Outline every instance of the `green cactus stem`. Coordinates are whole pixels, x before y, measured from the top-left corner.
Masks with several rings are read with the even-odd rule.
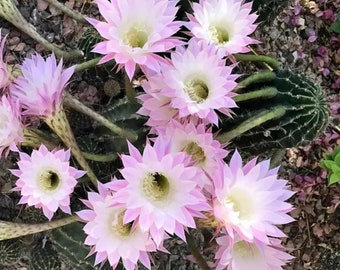
[[[245,132],[252,129],[253,128],[261,125],[264,123],[274,119],[279,118],[284,115],[286,111],[285,107],[282,106],[278,106],[270,110],[266,110],[257,114],[257,115],[251,117],[232,129],[232,130],[228,132],[224,132],[219,134],[216,139],[222,143],[222,144],[230,142],[231,140]]]
[[[60,141],[53,137],[40,130],[31,128],[28,128],[24,129],[24,140],[21,144],[21,145],[35,148],[41,146],[39,145],[44,144],[50,151],[58,147],[60,142]],[[110,162],[116,160],[118,154],[114,153],[102,154],[96,154],[83,151],[81,151],[81,152],[85,159],[98,162]]]
[[[188,249],[193,256],[196,260],[196,264],[198,265],[200,269],[205,270],[211,270],[211,269],[202,255],[197,247],[194,239],[191,234],[187,232],[186,235],[186,237]]]
[[[77,64],[75,68],[75,72],[77,72],[91,68],[97,65],[101,58],[102,57],[98,57],[82,63],[81,64]]]
[[[251,75],[244,79],[239,82],[238,83],[238,89],[241,89],[249,86],[253,84],[258,83],[269,82],[275,79],[276,75],[275,72],[269,71],[262,71]]]
[[[233,98],[236,103],[240,102],[249,101],[249,100],[262,98],[263,99],[267,98],[271,98],[275,96],[278,92],[278,90],[274,87],[265,87],[259,90],[255,90],[250,92],[244,93],[238,95]]]
[[[64,105],[75,110],[88,116],[97,121],[104,126],[109,129],[115,134],[127,139],[131,142],[135,142],[138,138],[137,134],[130,130],[125,130],[119,127],[104,117],[83,104],[79,101],[70,95],[71,94],[66,93],[64,97]]]
[[[26,224],[10,222],[0,221],[0,241],[19,237],[32,234],[54,229],[79,221],[79,218],[76,216],[71,216],[69,217],[63,218],[58,220],[54,220],[50,222],[43,223],[37,224]]]
[[[235,54],[234,56],[237,61],[252,62],[256,62],[265,63],[275,70],[279,68],[280,66],[279,62],[275,59],[268,56],[252,54]]]
[[[0,16],[11,23],[20,30],[42,45],[47,49],[55,53],[57,57],[62,58],[66,60],[74,59],[83,57],[83,52],[79,50],[75,50],[67,52],[60,49],[49,42],[45,39],[35,30],[34,26],[27,22],[27,21],[21,14],[15,5],[11,0],[0,0]]]
[[[45,1],[59,9],[68,16],[73,19],[80,23],[85,24],[89,24],[85,17],[78,13],[77,13],[70,9],[68,7],[61,3],[56,0],[45,0]]]
[[[129,77],[128,77],[126,73],[125,73],[124,77],[125,93],[130,102],[136,102],[136,91],[133,89],[132,84]]]

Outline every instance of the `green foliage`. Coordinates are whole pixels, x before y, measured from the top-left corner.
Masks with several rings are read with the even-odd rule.
[[[338,13],[337,13],[336,17],[336,21],[331,25],[331,29],[335,32],[339,34],[340,34],[340,12]]]
[[[255,91],[264,87],[273,87],[277,89],[276,96],[268,96],[237,103],[240,108],[234,109],[235,114],[232,119],[224,117],[220,126],[222,135],[225,132],[231,132],[251,118],[261,117],[265,114],[269,114],[278,108],[283,108],[285,113],[276,118],[265,122],[245,132],[232,140],[233,145],[245,152],[258,155],[268,150],[294,147],[306,144],[312,141],[322,133],[329,122],[329,109],[326,100],[324,91],[317,85],[303,76],[286,70],[278,70],[274,79],[258,83],[254,82],[243,90],[244,93]]]
[[[324,158],[321,163],[320,166],[325,169],[329,172],[328,179],[328,184],[330,185],[336,183],[340,183],[340,146],[335,147],[335,148],[332,153],[326,154],[325,153]]]

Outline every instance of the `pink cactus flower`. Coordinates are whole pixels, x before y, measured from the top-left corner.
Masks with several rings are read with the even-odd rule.
[[[174,234],[185,240],[185,231],[187,227],[196,228],[194,217],[205,217],[199,212],[211,210],[196,180],[201,177],[201,172],[196,167],[188,165],[188,156],[182,152],[174,154],[169,153],[169,146],[161,141],[157,139],[152,147],[148,142],[142,155],[133,145],[129,144],[130,155],[122,155],[122,160],[124,168],[120,171],[125,180],[115,180],[112,185],[116,185],[114,197],[117,203],[125,204],[126,208],[124,219],[124,223],[128,223],[134,220],[138,219],[138,225],[144,233],[149,231],[157,246],[167,237],[165,233]]]
[[[201,42],[197,43],[195,40],[190,40],[187,48],[181,47],[177,47],[175,52],[171,54],[171,58],[172,62],[161,64],[161,74],[149,77],[149,85],[153,86],[153,89],[160,89],[161,94],[171,99],[169,106],[174,109],[178,110],[178,117],[183,118],[192,116],[200,119],[206,124],[211,123],[218,124],[218,118],[216,110],[230,116],[231,112],[230,108],[237,107],[232,97],[237,95],[231,91],[238,85],[235,81],[237,75],[231,75],[232,67],[225,65],[225,60],[221,60],[216,54],[215,48],[211,45]]]
[[[21,121],[20,108],[18,104],[13,102],[10,98],[7,98],[4,94],[0,101],[0,157],[4,151],[10,146],[19,142],[23,141],[23,125]],[[6,155],[8,152],[6,150]]]
[[[98,183],[98,187],[99,193],[92,192],[88,192],[88,200],[83,200],[84,204],[90,209],[80,211],[76,213],[86,224],[83,229],[87,235],[85,242],[86,245],[92,246],[90,254],[96,253],[95,265],[102,263],[108,260],[113,269],[116,269],[120,259],[121,259],[126,270],[133,270],[137,268],[138,259],[147,269],[151,268],[149,252],[156,251],[156,246],[150,237],[149,233],[142,232],[140,228],[132,223],[123,223],[123,217],[126,210],[123,206],[116,203],[110,190],[110,183],[106,184]]]
[[[255,22],[258,16],[251,11],[252,2],[246,3],[242,0],[200,0],[199,3],[192,3],[193,15],[189,14],[188,17],[190,21],[186,25],[191,32],[193,36],[199,39],[215,45],[218,49],[219,55],[222,56],[238,53],[244,53],[250,50],[246,47],[250,44],[258,43],[257,41],[249,37],[255,30],[257,26]]]
[[[24,110],[23,114],[47,117],[52,115],[59,110],[62,104],[62,93],[64,88],[74,71],[75,66],[62,70],[62,59],[57,66],[55,56],[53,54],[44,60],[42,56],[38,54],[34,54],[31,59],[25,59],[21,67],[22,75],[17,78],[10,86],[10,94],[21,103]]]
[[[165,129],[160,130],[158,139],[166,141],[170,141],[170,153],[184,152],[189,156],[192,163],[197,167],[201,169],[205,172],[204,176],[207,174],[213,174],[218,167],[217,161],[222,162],[229,152],[222,148],[221,144],[215,139],[210,129],[207,129],[204,124],[196,125],[192,123],[188,123],[182,124],[176,121],[171,121],[169,125],[167,125]],[[206,188],[211,187],[212,183],[208,177],[204,177],[203,180],[206,180],[201,184],[206,186]]]
[[[70,150],[54,150],[50,152],[44,145],[41,145],[38,150],[33,150],[31,156],[23,152],[19,152],[20,159],[17,163],[20,169],[11,170],[12,174],[20,178],[16,182],[16,187],[12,190],[20,192],[22,196],[18,204],[23,204],[27,203],[30,206],[35,206],[35,208],[42,209],[45,216],[50,220],[59,207],[65,213],[71,214],[70,203],[70,196],[74,189],[77,183],[76,179],[84,175],[86,171],[77,170],[76,168],[69,166]]]
[[[97,30],[105,40],[96,45],[93,51],[105,55],[99,63],[104,63],[110,60],[114,59],[121,69],[124,66],[129,78],[132,79],[137,63],[142,69],[146,67],[159,73],[159,63],[163,59],[155,53],[165,52],[182,43],[178,38],[170,37],[178,31],[182,23],[173,21],[176,15],[178,8],[174,6],[177,4],[178,0],[149,0],[147,1],[133,0],[120,1],[116,0],[96,0],[100,12],[106,22],[99,21],[95,19],[88,18],[88,20]]]
[[[274,225],[290,223],[294,220],[286,213],[292,210],[292,205],[284,201],[292,196],[293,192],[286,189],[287,180],[277,179],[277,174],[278,168],[273,169],[269,169],[269,159],[256,164],[256,159],[251,160],[243,167],[241,157],[236,150],[229,164],[221,164],[220,168],[212,178],[215,186],[215,197],[213,200],[213,205],[215,217],[220,221],[221,226],[225,227],[229,235],[234,239],[234,231],[244,240],[252,243],[255,239],[263,242],[269,244],[268,236],[277,237],[282,237],[286,236]]]
[[[270,269],[275,270],[282,270],[284,265],[293,258],[293,257],[284,251],[279,239],[269,238],[270,241],[269,246],[259,241],[249,242],[243,240],[239,237],[237,237],[233,240],[228,236],[221,236],[216,239],[219,246],[215,257],[217,260],[216,270],[247,270],[251,269],[262,270],[266,270]]]

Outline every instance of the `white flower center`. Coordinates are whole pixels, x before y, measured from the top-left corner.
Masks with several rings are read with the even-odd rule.
[[[229,194],[225,201],[226,204],[232,206],[234,212],[239,214],[238,215],[239,219],[243,220],[244,221],[250,221],[254,215],[254,204],[251,199],[253,195],[247,191],[243,189],[238,187],[235,187],[231,189]]]
[[[197,143],[192,141],[193,142],[189,142],[184,148],[184,151],[189,155],[191,156],[191,160],[198,163],[199,164],[203,164],[206,159],[206,157],[204,151]]]
[[[167,178],[163,175],[157,172],[155,173],[148,173],[146,177],[143,179],[142,186],[142,190],[148,199],[155,202],[156,201],[160,201],[166,198],[169,192],[170,188],[169,182]]]
[[[137,47],[141,48],[145,45],[148,40],[148,36],[149,36],[146,30],[140,27],[138,27],[134,26],[136,27],[131,27],[125,34],[123,38],[123,42],[133,48],[137,48]]]
[[[207,98],[209,94],[209,89],[206,83],[203,81],[199,79],[190,79],[185,82],[184,91],[187,93],[191,100],[197,102],[195,103],[200,103],[204,102]]]
[[[123,237],[129,236],[131,231],[132,223],[123,224],[123,220],[125,212],[123,211],[118,214],[117,216],[116,212],[111,226],[111,228],[112,232],[116,235]]]
[[[250,260],[261,257],[262,255],[260,251],[256,245],[252,243],[249,243],[245,241],[240,241],[236,243],[235,243],[233,248],[233,252],[239,259],[246,260]]]
[[[228,31],[225,27],[218,25],[211,25],[209,28],[210,33],[213,40],[216,44],[222,45],[229,41],[229,35]]]
[[[60,181],[60,178],[58,174],[52,170],[48,169],[47,169],[40,172],[38,180],[39,182],[40,187],[45,191],[52,191],[56,189],[59,185]]]

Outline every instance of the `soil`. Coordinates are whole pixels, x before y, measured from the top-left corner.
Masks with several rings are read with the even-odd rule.
[[[289,180],[292,188],[296,193],[291,200],[295,208],[291,214],[296,221],[281,227],[288,237],[284,240],[284,244],[290,253],[295,257],[284,269],[289,270],[309,269],[314,270],[332,270],[340,269],[340,232],[339,228],[340,220],[340,184],[328,186],[326,172],[319,167],[320,161],[324,153],[331,150],[335,145],[340,145],[340,136],[330,126],[323,136],[313,143],[307,146],[287,150],[281,165],[280,173],[282,177]],[[339,75],[340,50],[337,44],[330,43],[328,37],[320,35],[314,42],[309,42],[306,33],[306,27],[311,29],[322,30],[323,25],[318,24],[318,20],[315,16],[307,7],[303,6],[301,16],[305,20],[305,28],[291,23],[298,1],[290,1],[289,6],[283,10],[281,14],[270,23],[260,27],[254,37],[263,42],[253,48],[257,53],[270,55],[278,59],[284,68],[292,69],[306,74],[325,88],[332,108],[332,125],[338,125],[340,121],[339,99],[339,88],[333,87]],[[18,1],[18,7],[23,16],[36,27],[37,31],[49,41],[64,49],[73,49],[81,46],[88,49],[90,41],[84,42],[84,36],[89,30],[89,26],[82,25],[75,22],[55,8],[39,0],[35,1],[23,1]],[[83,75],[76,78],[71,85],[72,92],[83,102],[91,106],[98,106],[120,95],[119,83],[115,91],[105,91],[105,83],[109,82],[115,84],[116,77],[108,70],[94,76]],[[36,51],[43,54],[49,54],[44,48],[4,20],[0,19],[1,35],[8,35],[4,57],[5,63],[16,64]],[[175,239],[167,243],[167,247],[173,255],[156,255],[154,269],[198,269],[196,265],[190,261],[190,257],[185,244],[181,240]],[[14,181],[6,169],[14,166],[15,158],[0,159],[0,209],[15,209],[14,196],[9,191]],[[93,17],[98,16],[98,10],[92,1],[71,1],[62,1],[71,8]],[[329,61],[327,68],[331,71],[330,75],[324,76],[321,67],[313,65],[317,49],[322,46],[328,48],[328,55]],[[209,244],[202,244],[205,234],[197,233],[195,237],[208,262],[212,265],[214,249]],[[0,211],[0,219],[7,220],[14,214]],[[13,268],[0,268],[1,269],[25,269],[25,263],[20,262]]]

